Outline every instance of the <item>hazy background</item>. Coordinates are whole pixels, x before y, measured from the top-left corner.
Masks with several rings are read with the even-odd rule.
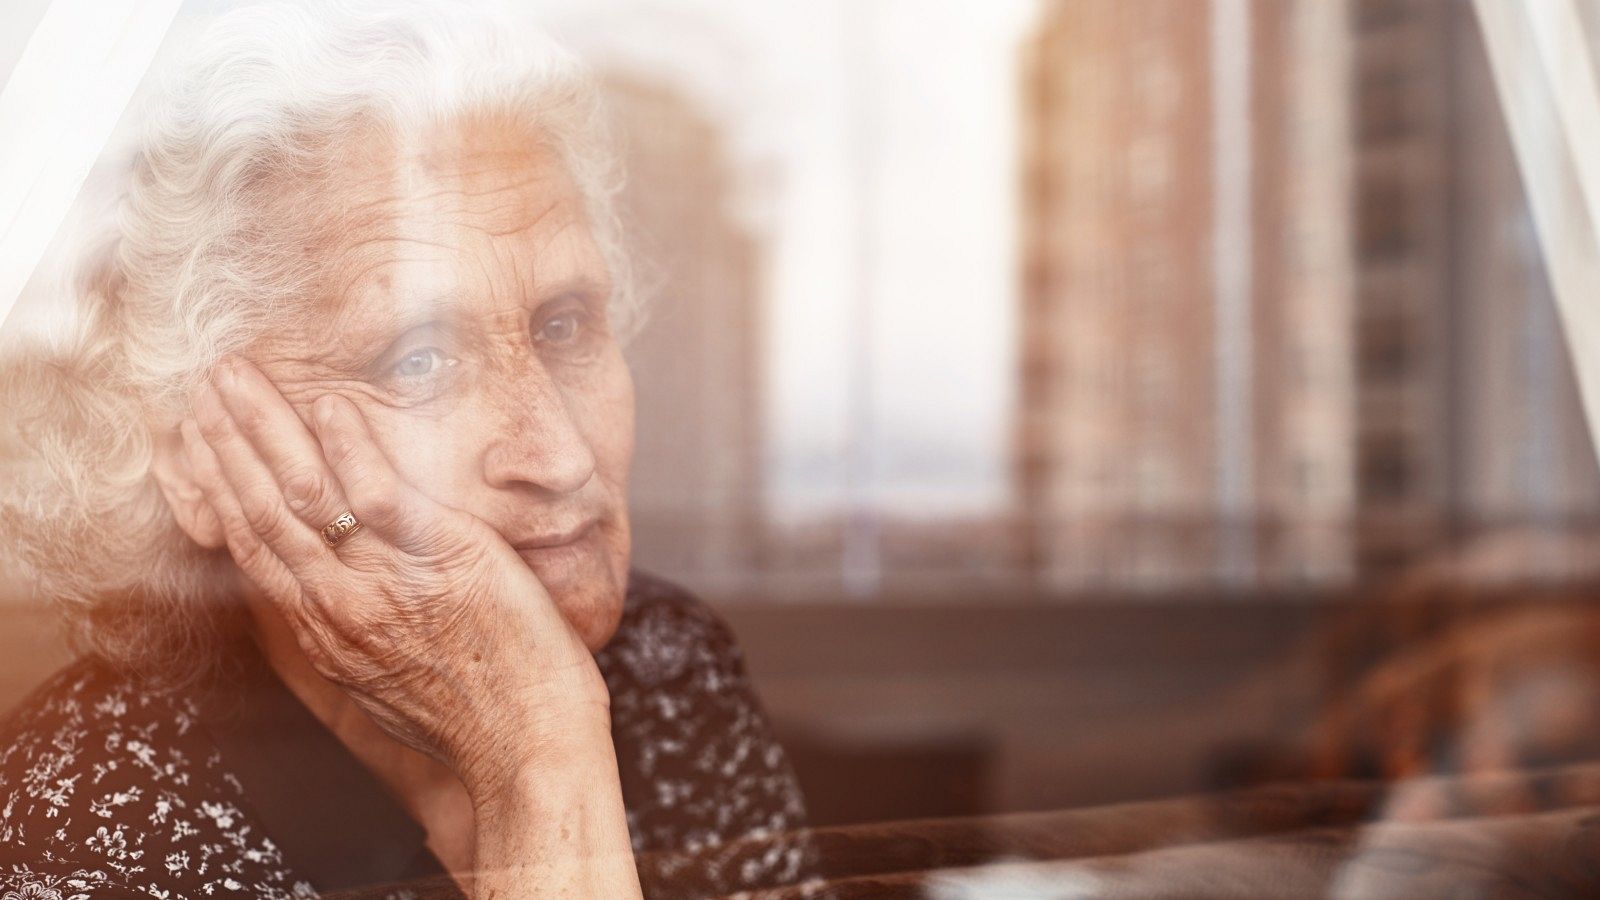
[[[1383,600],[1417,571],[1461,565],[1483,580],[1563,582],[1592,575],[1600,482],[1471,4],[1452,0],[573,0],[538,3],[554,31],[588,58],[611,91],[633,179],[625,202],[655,304],[652,323],[630,350],[640,394],[635,497],[637,561],[702,593],[731,619],[825,820],[1065,806],[1203,789],[1298,737],[1344,669],[1325,639],[1329,621]],[[0,630],[2,704],[65,657],[43,637],[45,615],[10,599]],[[0,13],[0,72],[44,5],[25,0]],[[205,0],[185,7],[194,16],[228,5]]]

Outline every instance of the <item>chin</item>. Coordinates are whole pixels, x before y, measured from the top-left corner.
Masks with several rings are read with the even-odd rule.
[[[597,651],[609,641],[620,623],[627,586],[627,552],[617,554],[596,528],[587,538],[558,548],[519,550],[519,554],[534,572],[568,623],[591,651]]]
[[[608,587],[601,590],[587,588],[575,594],[554,594],[554,598],[564,617],[591,651],[598,651],[608,643],[617,629],[622,615],[625,586],[619,586],[613,590]]]

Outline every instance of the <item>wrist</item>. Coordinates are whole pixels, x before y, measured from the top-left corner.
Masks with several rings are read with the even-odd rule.
[[[519,805],[537,793],[549,797],[566,786],[574,786],[607,772],[611,781],[616,779],[616,759],[611,734],[609,709],[606,705],[587,704],[558,710],[543,710],[511,729],[510,735],[459,773],[476,809],[490,811],[510,804]]]
[[[476,896],[497,896],[497,889],[535,887],[539,896],[639,897],[640,890],[615,755],[608,730],[578,741],[576,731],[568,732],[572,738],[519,766],[506,766],[498,778],[480,785],[472,795],[474,806]]]

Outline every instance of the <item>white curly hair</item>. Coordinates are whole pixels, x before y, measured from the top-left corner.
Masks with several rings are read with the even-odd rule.
[[[5,410],[0,532],[7,570],[60,609],[79,648],[146,675],[174,679],[199,673],[241,621],[225,554],[202,551],[180,531],[150,472],[155,447],[184,415],[187,394],[220,355],[243,348],[268,328],[309,311],[319,265],[302,252],[338,226],[338,209],[302,206],[307,192],[282,190],[336,173],[341,138],[360,130],[400,140],[414,129],[480,114],[512,117],[566,164],[586,199],[589,215],[617,286],[610,308],[615,328],[626,335],[639,317],[613,201],[621,179],[595,82],[575,58],[520,20],[488,7],[388,2],[376,5],[320,2],[312,5],[263,4],[230,11],[199,31],[155,81],[108,213],[74,232],[62,291],[76,322],[68,339],[11,349],[0,362],[0,392]]]

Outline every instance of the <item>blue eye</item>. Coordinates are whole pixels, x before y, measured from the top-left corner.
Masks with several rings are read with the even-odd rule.
[[[432,374],[438,369],[453,362],[445,358],[442,352],[436,348],[429,347],[410,351],[393,366],[392,370],[395,375],[405,378],[418,378]]]
[[[554,317],[544,323],[537,335],[538,340],[549,343],[558,344],[568,343],[575,339],[579,332],[581,327],[580,317],[573,313],[566,313]]]

